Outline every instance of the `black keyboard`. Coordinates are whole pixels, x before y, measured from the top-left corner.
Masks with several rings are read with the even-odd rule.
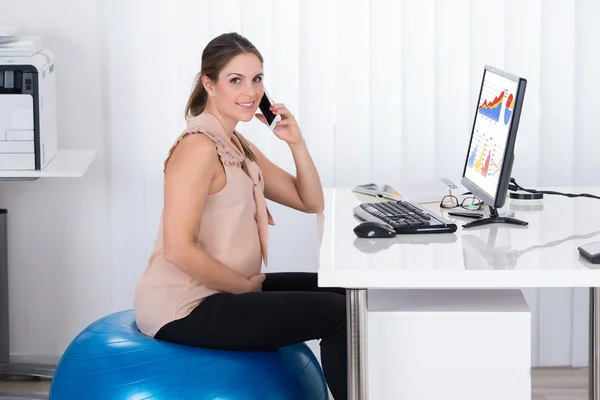
[[[353,211],[356,217],[363,221],[385,222],[389,225],[399,234],[438,233],[454,233],[457,229],[456,224],[445,222],[442,217],[429,212],[415,204],[405,201],[388,201],[382,202],[364,203],[354,208]]]

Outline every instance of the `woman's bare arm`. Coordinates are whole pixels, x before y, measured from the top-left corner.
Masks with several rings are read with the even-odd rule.
[[[252,282],[216,260],[195,243],[195,234],[200,222],[203,210],[213,179],[217,173],[218,157],[214,144],[210,139],[201,134],[192,134],[185,137],[176,147],[167,163],[165,175],[163,225],[164,233],[164,257],[194,279],[218,291],[230,293],[244,293],[254,290]]]

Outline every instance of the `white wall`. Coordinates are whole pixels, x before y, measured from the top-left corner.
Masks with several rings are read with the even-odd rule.
[[[107,147],[110,136],[106,132],[105,87],[104,65],[101,44],[101,21],[98,17],[98,1],[55,0],[51,3],[41,0],[27,2],[0,0],[0,24],[19,26],[24,33],[36,33],[44,35],[46,45],[56,54],[56,68],[59,91],[58,104],[59,147],[67,149],[92,149],[97,151],[97,158],[83,179],[42,179],[30,182],[0,182],[0,207],[8,209],[10,332],[11,352],[15,360],[54,361],[77,333],[88,323],[112,310],[114,286],[112,276],[109,200],[110,186],[107,159]]]
[[[236,30],[249,37],[265,56],[266,83],[272,95],[286,103],[297,115],[325,185],[348,186],[373,180],[397,182],[459,175],[483,64],[489,63],[528,77],[529,83],[517,148],[514,176],[524,185],[600,184],[600,158],[594,156],[600,142],[595,129],[594,104],[600,89],[596,38],[600,36],[598,1],[520,0],[489,1],[397,0],[370,2],[366,0],[252,0],[181,0],[177,1],[55,0],[50,8],[45,1],[0,0],[0,24],[18,25],[26,32],[42,33],[59,58],[61,146],[68,148],[91,148],[98,151],[98,158],[84,179],[0,183],[0,206],[9,208],[11,243],[11,326],[13,354],[58,354],[81,328],[106,312],[131,307],[136,278],[145,266],[155,233],[162,200],[162,159],[183,126],[183,108],[206,41],[223,31]],[[525,292],[534,310],[534,360],[541,365],[585,365],[586,292],[565,289]],[[299,242],[311,234],[304,216],[275,207],[277,222],[271,245],[273,269],[310,269],[317,254],[301,248]],[[293,171],[293,163],[285,146],[255,122],[241,128],[266,154],[286,169]]]

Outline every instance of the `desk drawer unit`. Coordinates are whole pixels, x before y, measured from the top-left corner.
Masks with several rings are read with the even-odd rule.
[[[531,400],[530,368],[531,364],[531,316],[521,290],[441,290],[370,290],[368,296],[368,341],[369,399],[451,400]]]

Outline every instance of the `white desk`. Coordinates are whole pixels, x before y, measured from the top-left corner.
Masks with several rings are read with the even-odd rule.
[[[447,217],[449,221],[456,222],[459,228],[455,234],[398,235],[391,239],[359,239],[352,230],[359,222],[351,213],[354,207],[365,201],[378,201],[374,198],[357,194],[348,189],[325,189],[325,210],[321,218],[322,239],[319,256],[318,281],[322,287],[343,287],[347,289],[348,324],[349,400],[367,400],[367,335],[366,312],[367,289],[391,289],[424,288],[456,289],[475,288],[502,289],[509,288],[590,287],[590,400],[600,400],[599,374],[600,366],[600,265],[594,265],[581,258],[577,250],[578,245],[600,240],[600,200],[546,195],[542,202],[543,210],[521,210],[523,202],[518,204],[508,199],[502,211],[515,210],[515,217],[530,222],[526,228],[497,224],[488,225],[479,228],[463,229],[462,225],[470,220]],[[587,188],[550,188],[563,192],[600,194],[600,187]],[[423,207],[444,215],[437,203]]]

